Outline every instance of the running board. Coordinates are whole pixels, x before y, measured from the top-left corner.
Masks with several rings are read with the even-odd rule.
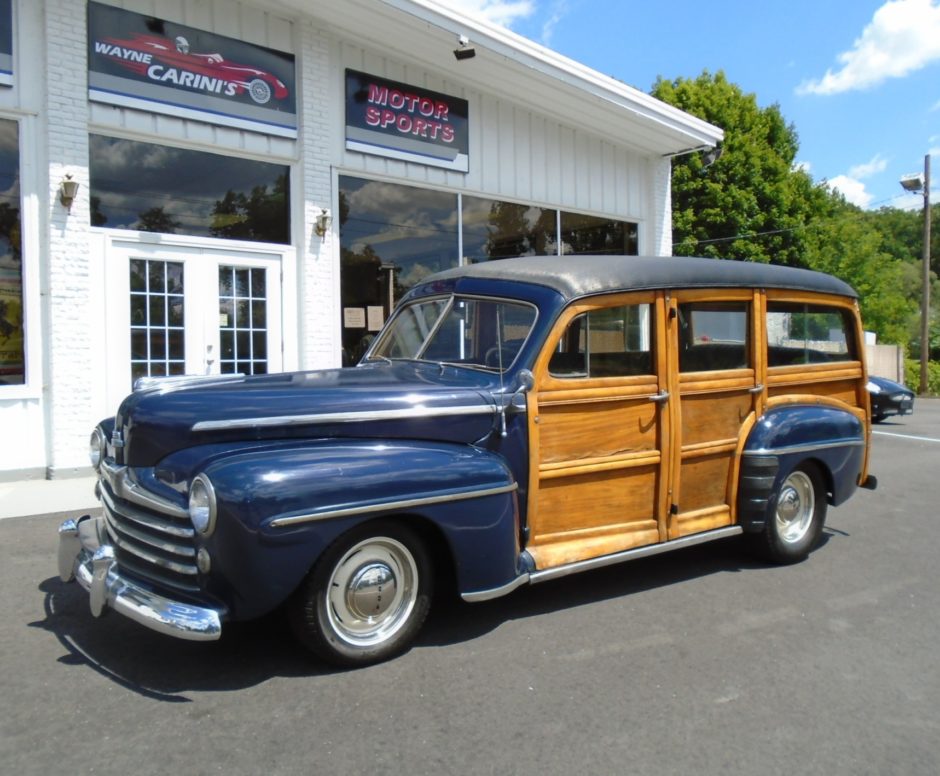
[[[738,525],[717,529],[661,543],[635,548],[612,554],[576,562],[548,569],[521,574],[505,585],[491,589],[460,594],[462,599],[468,602],[477,602],[489,600],[506,595],[523,585],[545,582],[572,574],[634,560],[742,534],[744,530]]]

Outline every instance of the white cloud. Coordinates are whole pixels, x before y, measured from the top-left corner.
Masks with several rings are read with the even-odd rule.
[[[442,4],[472,16],[476,16],[501,26],[511,27],[514,22],[529,16],[535,11],[535,0],[437,0]]]
[[[827,95],[872,87],[890,78],[902,77],[940,59],[940,0],[889,0],[876,11],[871,22],[865,28],[850,50],[837,56],[841,66],[837,71],[828,70],[822,78],[805,82],[798,87],[797,93]]]
[[[840,192],[845,198],[849,202],[863,209],[867,208],[872,201],[873,197],[867,190],[863,182],[851,177],[844,175],[840,175],[828,180],[828,184],[832,189]]]
[[[799,161],[793,164],[793,170],[797,172],[803,172],[807,174],[811,174],[812,170],[812,166],[810,162],[806,161]]]
[[[548,19],[543,23],[541,33],[541,43],[546,46],[551,45],[551,41],[556,27],[569,12],[569,5],[567,0],[555,0],[550,9]]]
[[[882,172],[887,168],[888,160],[877,153],[869,162],[851,167],[848,173],[848,177],[858,180],[868,179],[874,175]]]

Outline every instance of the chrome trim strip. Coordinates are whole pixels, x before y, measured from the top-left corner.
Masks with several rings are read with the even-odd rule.
[[[196,551],[194,547],[163,540],[138,530],[128,525],[122,524],[117,513],[106,505],[103,510],[110,533],[118,533],[129,539],[184,558],[196,558]],[[134,550],[128,550],[134,554],[140,554]]]
[[[541,571],[530,572],[529,577],[531,585],[583,571],[607,566],[639,558],[651,556],[677,549],[698,545],[719,539],[742,534],[742,526],[734,525],[657,544],[640,547],[588,560],[580,561]]]
[[[111,496],[106,490],[101,490],[101,497],[105,507],[120,516],[145,527],[179,538],[192,539],[195,535],[194,528],[172,525],[155,519],[131,507],[123,507],[118,509]]]
[[[519,486],[515,483],[506,486],[470,491],[454,492],[428,497],[405,500],[384,502],[299,515],[277,516],[270,522],[270,526],[277,528],[303,523],[350,516],[368,514],[391,510],[410,508],[457,501],[503,494],[516,491]]]
[[[188,510],[177,505],[168,500],[149,492],[136,483],[130,480],[127,466],[119,466],[104,460],[100,468],[101,476],[110,486],[115,496],[134,502],[139,505],[179,518],[188,519],[189,515]]]
[[[793,445],[777,448],[761,448],[753,450],[745,450],[742,455],[746,457],[758,457],[775,456],[785,454],[811,452],[838,447],[864,447],[866,442],[862,439],[852,438],[850,439],[841,439],[818,443],[798,445]]]
[[[498,411],[497,407],[492,405],[472,405],[464,406],[429,408],[421,406],[403,409],[329,413],[302,415],[263,417],[198,422],[192,426],[192,432],[198,432],[264,427],[338,423],[351,423],[420,418],[433,418],[450,417],[458,415],[496,415]]]
[[[485,601],[497,598],[508,594],[520,587],[530,582],[529,573],[525,573],[506,584],[499,587],[486,590],[466,593],[461,593],[462,600],[472,603]]]

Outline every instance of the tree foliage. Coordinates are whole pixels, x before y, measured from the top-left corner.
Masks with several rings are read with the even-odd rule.
[[[723,73],[703,73],[696,79],[657,80],[652,95],[724,129],[723,155],[707,169],[700,153],[689,154],[674,160],[672,182],[673,204],[673,249],[676,254],[742,259],[816,269],[838,276],[858,290],[865,327],[878,333],[880,341],[906,344],[915,334],[920,283],[916,268],[920,261],[910,247],[921,242],[905,212],[889,210],[870,214],[846,202],[845,198],[795,165],[800,142],[794,125],[787,123],[777,105],[761,108],[754,97],[728,81]]]

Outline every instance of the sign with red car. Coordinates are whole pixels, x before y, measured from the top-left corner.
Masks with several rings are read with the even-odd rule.
[[[291,138],[297,137],[294,59],[293,55],[145,15],[91,2],[88,9],[89,98],[94,101],[192,119],[225,126]]]

